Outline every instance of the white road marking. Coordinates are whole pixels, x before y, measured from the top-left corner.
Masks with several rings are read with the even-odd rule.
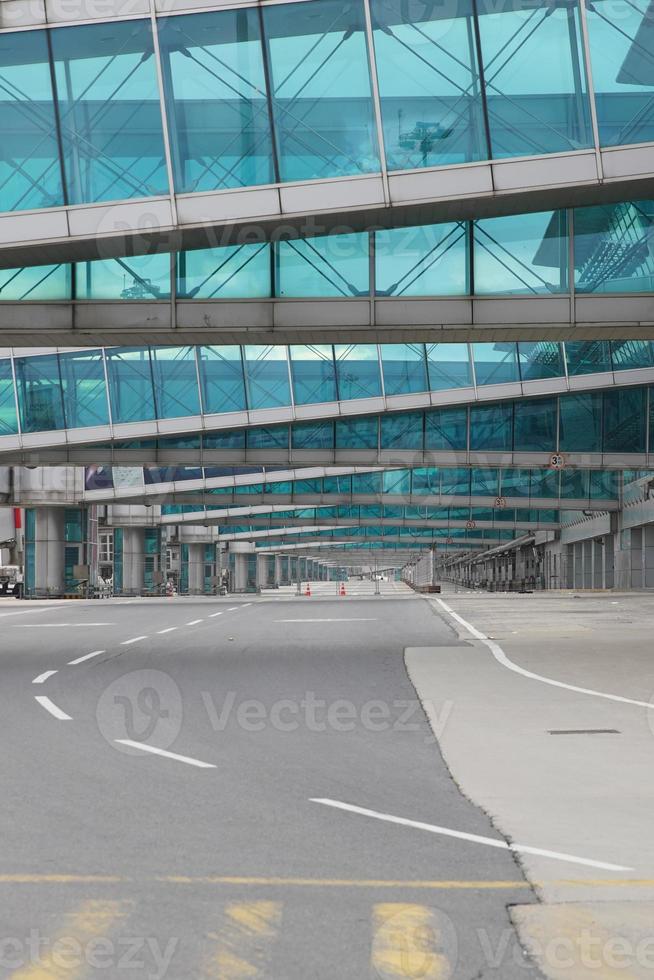
[[[156,631],[159,635],[164,634],[166,634],[172,631],[174,631],[178,629],[178,627],[173,626],[171,627]]]
[[[432,833],[498,848],[518,853],[526,853],[550,858],[557,860],[606,870],[625,871],[634,871],[632,868],[605,862],[588,859],[573,855],[514,843],[510,845],[505,841],[454,830],[439,826],[392,815],[325,798],[311,798],[310,801],[394,824],[422,830]]]
[[[46,696],[35,696],[36,701],[58,720],[74,720],[57,706]]]
[[[211,614],[210,613],[210,618],[213,618],[219,616],[223,614],[223,611],[221,611]]]
[[[68,665],[76,665],[80,664],[97,656],[104,654],[107,651],[103,650],[97,650],[69,662],[68,661]]]
[[[244,604],[239,608],[248,608],[246,607],[253,605],[251,604],[253,603],[249,602]]]
[[[277,620],[274,622],[283,623],[328,623],[351,622],[364,622],[377,621],[376,618],[304,618],[299,618],[297,619],[285,619]]]
[[[147,635],[142,635],[123,641],[122,641],[121,645],[129,645],[144,639],[148,638]]]
[[[591,696],[622,703],[629,704],[654,710],[654,702],[647,702],[576,686],[537,674],[522,667],[510,660],[499,645],[465,620],[440,599],[435,599],[438,604],[454,619],[475,637],[484,643],[491,652],[498,663],[510,670],[527,678],[535,680],[548,685]]]
[[[56,670],[50,670],[45,672],[33,679],[32,684],[41,684],[45,682],[48,678],[54,675],[59,671]]]
[[[181,762],[201,768],[217,768],[212,764],[157,748],[144,743],[123,739],[116,739],[117,743],[141,750],[147,753],[149,753]]]
[[[197,619],[186,623],[187,626],[191,626],[196,625],[204,621],[202,620],[204,619]]]
[[[116,624],[112,623],[100,622],[80,622],[78,623],[45,623],[23,624],[9,624],[11,628],[50,628],[99,627],[112,626]]]
[[[234,611],[239,609],[241,607],[231,607],[226,610],[228,611]]]
[[[10,616],[14,616],[38,614],[53,611],[52,605],[49,602],[46,607],[42,607],[30,608],[17,611],[6,612],[0,613],[0,618],[5,618]],[[61,601],[60,599],[61,605],[69,604],[75,600],[67,600]]]

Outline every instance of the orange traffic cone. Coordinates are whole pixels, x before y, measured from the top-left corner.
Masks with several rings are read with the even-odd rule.
[[[341,596],[345,596],[346,594],[345,586],[344,582],[341,582],[340,587],[339,595]]]
[[[311,586],[309,582],[307,582],[306,591],[305,590],[305,595],[310,597],[312,593],[311,592]]]

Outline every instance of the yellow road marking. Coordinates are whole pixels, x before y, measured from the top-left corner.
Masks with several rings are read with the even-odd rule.
[[[0,874],[0,885],[26,884],[31,885],[68,884],[72,885],[85,884],[116,884],[133,883],[134,881],[176,885],[221,885],[313,887],[364,888],[450,889],[455,890],[527,889],[544,886],[594,887],[641,888],[654,888],[654,879],[552,879],[529,882],[522,880],[419,880],[360,879],[304,877],[215,875],[211,876],[159,875],[134,878],[117,875],[49,874]]]
[[[89,968],[84,952],[89,943],[107,935],[117,921],[126,915],[132,903],[117,901],[87,900],[77,910],[64,916],[62,920],[62,926],[38,960],[19,968],[10,975],[11,980],[75,980],[88,976]],[[60,947],[56,944],[60,939]]]
[[[202,976],[216,980],[258,980],[266,975],[272,949],[281,921],[282,903],[270,901],[256,901],[244,903],[231,903],[225,909],[218,932],[209,934],[209,938],[217,944],[215,950],[206,957]]]
[[[448,980],[452,975],[454,965],[443,948],[444,933],[451,925],[450,920],[445,921],[437,910],[418,904],[394,903],[375,904],[373,912],[374,934],[371,952],[371,964],[376,974],[383,980],[398,980],[408,978],[412,980]]]

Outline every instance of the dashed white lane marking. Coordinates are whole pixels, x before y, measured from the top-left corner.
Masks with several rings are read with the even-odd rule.
[[[329,623],[352,622],[366,622],[377,621],[377,618],[298,618],[296,619],[284,619],[273,621],[279,623]]]
[[[621,703],[629,704],[654,710],[654,702],[646,702],[585,688],[560,681],[537,674],[522,667],[510,660],[499,645],[465,620],[440,599],[436,599],[437,603],[454,619],[476,638],[483,642],[488,648],[498,663],[510,670],[527,678],[552,686],[583,694]]]
[[[217,612],[212,614],[211,613],[209,618],[214,618],[223,614],[223,611],[219,611],[221,612]]]
[[[58,720],[73,720],[72,718],[56,705],[46,696],[35,696],[36,701]]]
[[[156,632],[160,635],[169,633],[178,629],[178,627],[174,626],[159,630]]]
[[[0,618],[5,618],[11,616],[30,615],[34,615],[53,611],[51,604],[49,602],[46,607],[25,609],[17,611],[4,612],[0,613]],[[73,600],[58,600],[61,605],[70,604]]]
[[[32,680],[32,684],[41,684],[45,682],[48,678],[54,675],[59,671],[56,670],[50,670],[41,674]]]
[[[428,832],[514,852],[531,854],[571,863],[607,870],[630,871],[635,869],[616,864],[588,859],[574,855],[517,844],[509,844],[505,841],[454,830],[440,826],[404,818],[325,798],[311,798],[310,802],[317,803],[379,820]]]
[[[97,656],[104,654],[107,651],[103,650],[97,650],[69,662],[68,661],[68,665],[76,665],[80,664]]]
[[[46,628],[50,629],[54,628],[95,627],[103,627],[116,625],[114,623],[100,622],[79,622],[77,623],[48,623],[20,624],[8,624],[12,628]]]
[[[142,743],[125,739],[117,739],[116,742],[120,744],[159,756],[188,764],[200,768],[217,768],[214,764],[208,763],[189,757],[177,754]]]
[[[141,635],[136,637],[128,639],[129,640],[122,641],[121,645],[129,645],[147,638],[147,635]]]
[[[241,607],[231,607],[226,610],[227,611],[235,611],[239,609]]]
[[[196,625],[204,621],[202,620],[204,619],[195,619],[197,620],[190,621],[185,625],[190,626]]]
[[[253,605],[251,604],[253,603],[249,602],[244,604],[239,608],[248,608],[246,607]]]

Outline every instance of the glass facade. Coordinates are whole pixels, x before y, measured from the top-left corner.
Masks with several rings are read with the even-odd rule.
[[[87,261],[72,266],[65,264],[0,270],[0,301],[100,300],[163,301],[170,299],[172,279],[179,300],[218,300],[278,298],[424,297],[493,296],[544,296],[568,293],[573,282],[576,293],[654,293],[654,202],[641,200],[599,206],[375,231],[367,233],[328,235],[284,240],[275,243],[257,242],[194,250]],[[571,247],[569,228],[574,226],[574,240]]]
[[[651,11],[647,0],[542,0],[517,7],[509,0],[370,0],[373,51],[369,49],[363,0],[299,2],[166,15],[156,19],[156,44],[149,19],[136,19],[5,33],[0,38],[0,121],[5,138],[0,153],[0,211],[10,211],[168,195],[170,168],[176,193],[186,194],[380,173],[458,165],[488,159],[531,157],[589,148],[593,142],[588,76],[582,40],[580,3],[584,2],[588,27],[600,145],[610,147],[654,140]],[[379,92],[379,119],[373,101],[373,76]],[[165,146],[162,106],[170,145]]]
[[[232,414],[261,409],[289,409],[296,406],[387,398],[469,387],[464,400],[476,402],[473,374],[477,388],[556,378],[567,388],[564,360],[568,376],[614,373],[629,369],[654,367],[654,344],[644,341],[597,341],[535,344],[497,343],[456,344],[248,345],[111,348],[20,356],[12,358],[0,358],[0,433],[35,432],[133,422]],[[526,389],[533,397],[472,404],[470,450],[554,451],[557,447],[551,419],[556,415],[556,399],[533,399],[534,389]],[[603,391],[560,394],[561,450],[602,451],[601,398],[614,393],[616,407],[610,419],[628,414],[641,403],[623,393],[646,390],[605,387]],[[434,408],[427,412],[424,449],[467,449],[463,421],[467,408]],[[336,448],[378,448],[377,418],[338,418],[336,425]],[[215,449],[241,448],[245,443],[238,429],[204,433],[204,446]],[[306,447],[324,448],[331,421],[302,423]],[[161,439],[161,448],[195,449],[200,447],[200,435]],[[606,416],[604,433],[620,431]],[[390,411],[411,407],[401,402],[388,402]],[[642,452],[625,448],[643,440],[626,439],[624,452]],[[367,410],[381,410],[378,403]],[[607,385],[603,375],[597,384]]]

